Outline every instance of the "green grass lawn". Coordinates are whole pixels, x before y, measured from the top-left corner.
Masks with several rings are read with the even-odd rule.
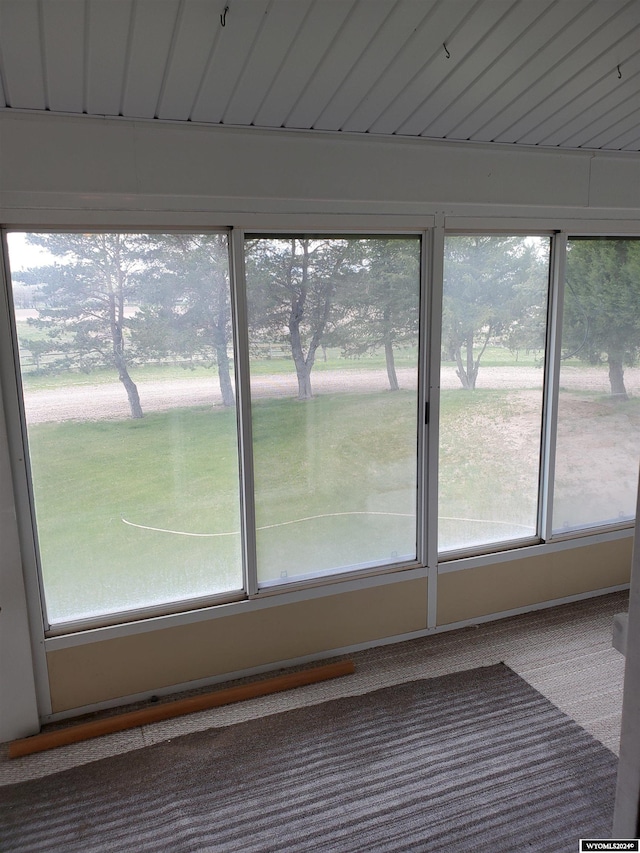
[[[315,573],[346,566],[415,557],[416,459],[416,394],[403,390],[396,393],[325,395],[304,403],[293,400],[278,401],[268,400],[254,404],[253,426],[259,578],[264,581]]]
[[[49,616],[52,622],[241,588],[237,453],[235,445],[235,411],[196,407],[149,415],[139,421],[66,422],[31,426],[29,435],[39,539]],[[258,528],[258,544],[261,579],[267,580],[415,554],[415,520],[376,514],[389,512],[414,515],[416,490],[415,451],[416,398],[408,392],[326,396],[302,404],[294,400],[267,400],[255,405],[254,430]],[[223,534],[215,536],[189,536],[181,534]],[[342,513],[377,513],[373,515],[347,515]]]
[[[241,589],[237,454],[235,442],[235,411],[195,407],[148,415],[139,421],[70,422],[32,426],[29,432],[43,573],[52,621]],[[395,393],[323,395],[303,404],[293,399],[264,400],[254,403],[253,425],[259,579],[267,583],[345,567],[396,561],[415,556],[416,456],[416,394],[403,391]],[[449,517],[522,521],[521,494],[522,458],[493,452],[490,445],[514,409],[504,391],[443,392],[440,514]],[[481,537],[487,535],[486,527],[466,523]],[[460,521],[451,535],[460,535]]]
[[[207,406],[146,415],[143,419],[32,424],[29,435],[40,549],[50,619],[54,622],[242,589],[235,411]],[[416,555],[416,393],[386,392],[322,395],[302,404],[294,399],[267,399],[254,402],[253,426],[259,580],[266,583],[344,568],[396,561]],[[541,416],[540,390],[453,390],[441,393],[439,476],[440,549],[444,551],[525,536],[535,529]],[[593,397],[593,417],[578,416],[575,436],[559,445],[558,482],[567,486],[568,501],[594,487],[600,494],[609,471],[617,470],[605,453],[602,472],[594,463],[602,452],[592,442],[614,436],[617,468],[637,472],[637,433],[640,401],[618,404]],[[583,391],[570,395],[581,407],[587,399]],[[585,458],[591,459],[587,473],[578,475]]]
[[[45,588],[52,621],[86,615],[241,588],[237,459],[235,447],[235,412],[195,409],[148,415],[141,421],[70,422],[32,426],[29,434],[39,538]],[[126,525],[123,519],[137,524],[191,533],[230,533],[234,535],[210,538],[158,533]]]

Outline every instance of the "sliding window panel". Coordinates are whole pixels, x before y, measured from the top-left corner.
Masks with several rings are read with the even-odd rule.
[[[545,346],[551,238],[540,236],[482,235],[447,235],[445,241],[442,329],[439,474],[439,552],[482,549],[493,544],[537,536]]]
[[[556,534],[583,528],[629,521],[634,517],[640,452],[640,368],[636,367],[640,353],[640,239],[572,238],[568,240],[565,278],[553,515],[553,530]]]
[[[261,587],[359,569],[416,560],[418,353],[421,238],[345,237],[293,235],[252,237],[246,240],[246,267],[249,325],[258,579]]]
[[[47,618],[52,625],[165,606],[175,610],[189,600],[200,601],[242,589],[238,458],[230,304],[228,239],[226,234],[9,233],[8,244],[30,466],[34,515]]]

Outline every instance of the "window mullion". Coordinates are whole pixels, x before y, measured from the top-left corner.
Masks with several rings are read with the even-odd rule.
[[[547,355],[545,361],[545,397],[539,506],[540,510],[539,527],[541,539],[548,541],[552,535],[553,503],[553,490],[555,467],[560,367],[561,363],[563,300],[564,296],[564,276],[567,242],[567,233],[559,233],[553,236],[550,275],[550,305],[548,319]]]
[[[22,428],[20,381],[18,366],[18,347],[12,315],[6,232],[0,234],[0,328],[3,332],[0,336],[0,407],[5,411],[0,413],[0,434],[3,429],[2,420],[5,420],[7,444],[9,451],[16,512],[16,518],[21,560],[4,568],[6,590],[11,583],[15,592],[15,611],[10,615],[14,641],[19,634],[30,634],[33,674],[28,667],[28,658],[23,660],[24,667],[20,676],[14,664],[9,671],[17,679],[15,684],[2,683],[8,695],[12,687],[24,718],[20,724],[20,731],[25,733],[37,731],[38,714],[52,713],[48,671],[44,647],[46,612],[42,598],[35,538],[35,519],[31,510],[28,457],[26,453],[26,435]],[[22,605],[22,581],[26,598],[24,611]],[[31,694],[35,687],[35,708],[31,702]]]
[[[440,366],[442,292],[444,245],[444,228],[440,225],[432,230],[429,263],[427,271],[429,277],[428,286],[428,307],[422,319],[428,332],[428,352],[423,364],[426,399],[429,407],[426,434],[426,464],[424,468],[425,512],[427,528],[426,539],[426,549],[422,556],[425,564],[431,567],[437,566],[438,558],[438,468],[439,446]]]
[[[232,304],[235,342],[235,364],[237,399],[238,441],[240,462],[241,522],[243,569],[245,588],[248,596],[255,596],[258,592],[256,550],[256,537],[251,407],[249,361],[249,346],[244,255],[244,231],[232,228],[230,240]]]

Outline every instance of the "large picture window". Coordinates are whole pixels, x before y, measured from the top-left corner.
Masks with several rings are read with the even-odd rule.
[[[418,345],[420,276],[420,238],[349,238],[296,235],[247,239],[246,247],[255,479],[257,559],[258,582],[263,585],[358,568],[416,560]]]
[[[239,483],[229,288],[229,258],[227,234],[8,234],[8,241],[41,573],[49,624],[218,595],[243,588],[240,546]]]
[[[574,238],[568,241],[565,281],[553,515],[553,527],[555,533],[633,519],[635,513],[640,447],[640,370],[636,365],[640,351],[640,239],[596,239]]]
[[[9,233],[8,246],[30,467],[36,548],[49,626],[162,607],[179,608],[246,594],[249,587],[417,560],[418,345],[420,306],[420,238],[296,236],[251,238],[245,242],[250,364],[241,368],[250,379],[253,493],[240,488],[246,477],[239,463],[239,431],[247,428],[238,418],[228,233],[141,234],[137,233]],[[254,511],[257,566],[245,555],[241,495]]]
[[[537,536],[544,366],[550,239],[546,237],[475,235],[450,235],[445,241],[442,343],[440,447],[439,466],[439,551],[444,552]]]

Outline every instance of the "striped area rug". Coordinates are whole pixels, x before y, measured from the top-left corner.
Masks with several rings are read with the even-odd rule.
[[[344,853],[370,851],[420,851],[456,853],[576,852],[579,837],[607,837],[611,831],[617,760],[615,756],[506,666],[499,665],[409,683],[191,735],[40,779],[10,786],[0,791],[0,850],[57,853],[121,853],[211,851],[304,851]]]

